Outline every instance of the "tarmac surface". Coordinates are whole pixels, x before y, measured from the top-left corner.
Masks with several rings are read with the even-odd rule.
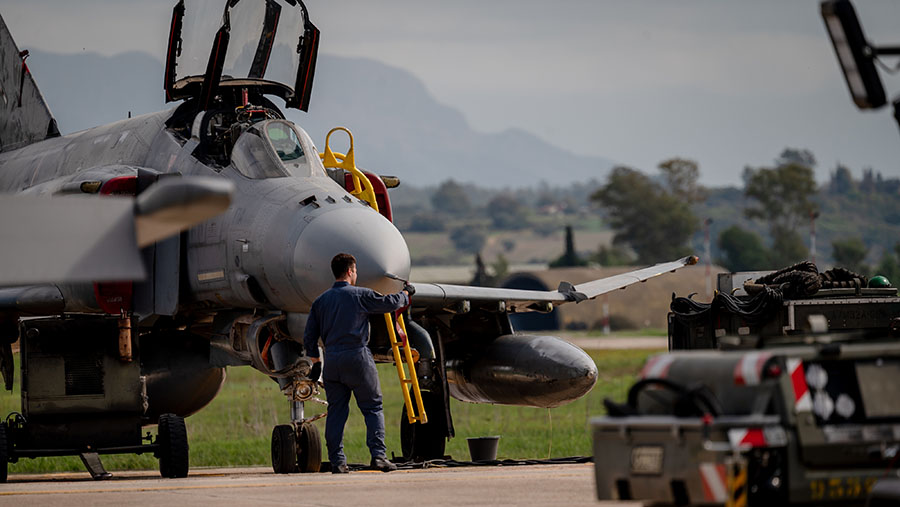
[[[572,465],[483,466],[405,470],[388,473],[361,470],[343,476],[327,473],[278,475],[266,467],[203,469],[193,470],[185,479],[162,479],[156,471],[115,472],[113,479],[93,482],[85,472],[32,475],[11,475],[7,484],[0,485],[0,505],[34,506],[63,505],[69,506],[144,505],[190,505],[194,507],[213,505],[255,505],[333,506],[337,507],[418,505],[441,506],[548,506],[555,505],[578,506],[597,506],[592,463]],[[641,504],[602,502],[605,507]]]
[[[432,506],[547,506],[554,505],[607,507],[640,506],[641,502],[597,502],[594,486],[593,463],[570,465],[475,466],[469,467],[402,470],[386,474],[372,471],[358,471],[347,475],[319,474],[274,474],[269,467],[193,469],[185,479],[162,479],[156,471],[119,471],[109,480],[93,481],[86,472],[11,475],[7,484],[0,484],[0,505],[41,506],[167,505],[216,506],[228,505],[367,506],[395,506],[412,502]],[[562,336],[582,349],[666,349],[666,337],[596,337]]]

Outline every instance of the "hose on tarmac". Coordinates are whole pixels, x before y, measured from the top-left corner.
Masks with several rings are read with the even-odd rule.
[[[391,460],[397,465],[398,470],[407,470],[437,468],[478,467],[495,466],[552,465],[589,463],[593,462],[593,456],[574,456],[572,457],[563,457],[544,459],[508,459],[485,461],[459,461],[451,458],[445,459],[437,459],[420,462],[402,462],[395,458]],[[350,471],[357,471],[370,469],[368,465],[360,464],[349,464]]]

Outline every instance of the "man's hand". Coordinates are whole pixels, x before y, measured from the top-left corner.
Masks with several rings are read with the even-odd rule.
[[[414,286],[407,282],[405,282],[403,287],[403,291],[406,291],[409,297],[412,297],[415,293],[416,292]]]
[[[313,364],[313,365],[308,375],[309,379],[313,382],[318,381],[320,377],[322,368],[322,362],[318,361]]]

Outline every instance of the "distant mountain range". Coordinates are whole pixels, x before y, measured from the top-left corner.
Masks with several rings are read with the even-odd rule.
[[[324,149],[325,134],[332,126],[343,125],[353,130],[358,164],[374,172],[399,176],[404,183],[420,186],[433,185],[450,178],[492,188],[532,186],[541,182],[562,185],[603,178],[614,164],[609,159],[575,155],[520,129],[511,129],[498,133],[481,133],[473,130],[458,110],[438,102],[415,76],[401,69],[368,59],[320,55],[309,114],[291,111],[287,116],[310,133],[320,149]],[[147,53],[133,52],[107,57],[91,53],[64,55],[32,50],[28,63],[64,134],[126,118],[129,112],[135,115],[165,109],[163,86],[163,63]],[[346,151],[346,138],[335,135],[332,139],[335,151]]]

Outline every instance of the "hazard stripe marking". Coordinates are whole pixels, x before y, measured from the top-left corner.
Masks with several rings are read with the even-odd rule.
[[[727,507],[745,507],[747,504],[747,468],[736,463],[731,466],[731,473],[729,479],[729,486],[728,488],[731,493],[731,498],[729,502],[725,502]]]
[[[665,378],[671,365],[674,361],[676,357],[669,355],[659,355],[649,359],[642,370],[641,375],[642,378]]]
[[[703,485],[705,498],[707,501],[720,502],[725,502],[727,498],[727,472],[724,464],[708,463],[700,463],[699,469]]]
[[[759,385],[762,375],[762,368],[765,363],[772,355],[766,352],[753,352],[745,355],[739,360],[735,368],[734,375],[734,381],[736,385]]]
[[[798,412],[803,411],[812,411],[812,402],[808,387],[806,383],[804,368],[800,359],[788,359],[787,364],[790,375],[795,398],[795,407]]]
[[[752,448],[769,446],[762,428],[736,428],[728,430],[728,436],[730,444],[734,447],[747,447]]]

